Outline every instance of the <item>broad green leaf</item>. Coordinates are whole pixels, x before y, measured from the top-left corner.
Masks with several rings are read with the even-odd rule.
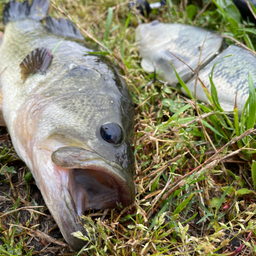
[[[191,4],[189,5],[188,5],[186,9],[187,11],[187,16],[189,19],[193,20],[193,19],[196,14],[196,6],[192,4]]]
[[[165,86],[163,89],[164,92],[170,94],[174,93],[173,92],[173,91],[169,86]]]
[[[32,178],[32,174],[29,170],[29,173],[28,171],[24,177],[25,182],[29,182]]]
[[[250,194],[255,193],[253,191],[246,188],[241,188],[243,189],[239,189],[236,193],[238,196],[247,195],[245,194]]]
[[[1,174],[4,175],[6,175],[4,173],[5,171],[9,173],[10,174],[15,174],[16,172],[13,166],[7,167],[9,166],[5,166],[1,171]]]
[[[211,207],[216,208],[218,206],[220,199],[216,197],[215,197],[211,199],[210,202]]]
[[[235,5],[232,1],[233,0],[212,0],[219,9],[224,17],[228,19],[230,22],[230,20],[234,20],[236,23],[240,23],[241,19],[241,15],[239,11]]]

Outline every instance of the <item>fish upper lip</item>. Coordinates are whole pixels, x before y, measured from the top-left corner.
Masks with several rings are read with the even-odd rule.
[[[100,164],[100,162],[106,164],[107,164],[112,167],[120,171],[124,170],[123,169],[118,163],[109,161],[110,160],[104,159],[99,155],[96,152],[92,151],[90,152],[92,152],[96,155],[98,155],[94,158],[88,159],[83,161],[85,164],[85,162],[88,163],[95,161],[97,161],[98,164]],[[104,166],[106,165],[101,165]]]
[[[72,160],[76,159],[76,162],[80,162],[84,164],[92,161],[96,161],[103,166],[105,166],[105,164],[107,164],[117,170],[121,171],[124,169],[116,162],[107,160],[102,156],[98,154],[98,153],[91,149],[75,147],[71,147],[65,146],[67,147],[61,147],[57,149],[57,150],[53,152],[52,156],[56,153],[54,152],[65,150],[79,150],[81,153],[74,152],[74,153],[71,151],[69,154],[69,158],[67,162],[65,163],[63,162],[58,163],[59,161],[62,157],[55,157],[56,160],[53,160],[53,157],[52,159],[55,164],[59,166],[70,168],[72,164]],[[56,161],[57,159],[57,163]]]

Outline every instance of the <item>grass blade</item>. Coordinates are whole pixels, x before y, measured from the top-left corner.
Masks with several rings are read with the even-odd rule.
[[[125,26],[123,34],[123,38],[121,42],[121,45],[120,50],[121,56],[123,60],[125,59],[124,56],[124,43],[126,31],[129,24],[131,18],[131,14],[132,12],[130,11],[128,16],[126,20]]]
[[[225,139],[226,137],[221,134],[212,126],[206,121],[205,120],[201,120],[204,126],[205,126],[210,129],[215,133],[221,137]]]
[[[256,161],[253,161],[252,164],[251,168],[252,178],[255,191],[256,189]]]
[[[88,52],[84,55],[86,56],[87,55],[102,55],[103,56],[110,55],[110,53],[108,52],[101,51],[103,52]]]
[[[255,89],[251,74],[250,75],[250,71],[248,75],[249,91],[249,114],[247,122],[247,129],[249,129],[253,128],[255,123],[256,105]]]
[[[240,134],[239,123],[239,116],[237,106],[237,97],[238,91],[237,91],[235,99],[234,114],[234,124],[236,135],[237,136],[241,135]],[[242,141],[240,139],[237,143],[238,147],[241,148],[243,147]]]
[[[52,54],[54,54],[54,53],[59,46],[65,39],[64,37],[63,39],[58,42],[52,50]]]
[[[222,204],[226,195],[233,184],[233,181],[230,185],[225,191],[221,197],[216,208],[214,217],[216,218],[218,211]]]
[[[194,193],[193,193],[187,198],[179,205],[178,206],[173,213],[173,215],[178,214],[184,209],[194,195]]]
[[[190,91],[184,82],[180,77],[177,72],[172,62],[171,64],[173,69],[179,82],[183,88],[189,96],[190,98],[194,100],[194,98]]]
[[[249,36],[244,32],[244,40],[247,46],[254,51],[255,51],[253,44]]]
[[[211,87],[211,93],[212,99],[214,104],[217,109],[223,112],[224,111],[221,107],[219,103],[218,98],[217,91],[214,83],[213,82],[213,73],[215,68],[217,64],[225,58],[230,57],[233,55],[228,55],[222,58],[214,64],[211,71],[211,75],[209,76]]]
[[[112,22],[113,14],[113,8],[109,7],[108,10],[107,20],[106,25],[104,36],[104,41],[107,41],[109,36],[111,23]]]
[[[176,111],[172,117],[172,120],[176,119],[180,114],[184,112],[190,108],[192,107],[190,106],[192,105],[188,104],[182,107],[177,111]]]
[[[218,98],[217,92],[214,82],[213,84],[213,79],[212,75],[210,76],[209,76],[211,87],[211,94],[214,105],[218,110],[223,111],[224,111],[221,107],[219,103]],[[213,72],[213,69],[212,70]]]

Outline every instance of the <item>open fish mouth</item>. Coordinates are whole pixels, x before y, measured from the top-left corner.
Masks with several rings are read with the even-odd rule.
[[[78,215],[82,215],[86,211],[94,209],[96,210],[110,208],[116,208],[119,206],[123,206],[130,205],[131,200],[126,196],[130,194],[129,189],[122,179],[114,174],[110,168],[110,170],[102,166],[92,164],[88,163],[88,167],[84,169],[77,169],[77,168],[69,170],[69,179],[68,188],[70,192],[75,203]]]
[[[68,173],[66,170],[64,175],[68,175],[68,188],[78,215],[82,215],[85,211],[112,208],[124,207],[132,203],[134,199],[134,185],[132,180],[120,166],[116,163],[104,161],[97,153],[80,148],[74,147],[63,147],[52,153],[52,161],[58,166],[68,168]]]

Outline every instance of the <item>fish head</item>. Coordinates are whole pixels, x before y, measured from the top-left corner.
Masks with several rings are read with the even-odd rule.
[[[52,152],[51,156],[51,160],[54,164],[60,173],[68,176],[68,189],[75,204],[78,215],[82,215],[85,211],[92,210],[96,210],[110,208],[122,208],[132,203],[134,199],[134,184],[132,175],[134,168],[134,157],[129,136],[131,135],[131,130],[125,132],[124,128],[120,122],[114,118],[105,118],[99,121],[98,124],[91,128],[95,130],[94,136],[90,136],[87,140],[85,144],[79,146],[78,140],[74,140],[68,143],[69,145],[62,146]],[[54,138],[59,140],[59,135]],[[67,139],[67,134],[64,139]]]
[[[133,179],[134,161],[134,156],[132,148],[133,128],[133,106],[127,89],[119,77],[112,79],[114,70],[110,72],[109,78],[93,70],[87,71],[80,69],[72,77],[69,73],[69,82],[72,86],[72,90],[76,89],[73,83],[78,87],[77,91],[68,92],[68,96],[56,96],[52,91],[49,99],[44,95],[33,95],[20,110],[15,129],[21,145],[14,145],[17,150],[27,145],[23,152],[19,150],[19,154],[28,165],[42,194],[47,206],[58,225],[65,239],[73,249],[79,250],[85,242],[73,237],[72,233],[79,230],[86,234],[81,224],[80,216],[86,211],[110,208],[126,207],[134,201],[135,191]],[[92,84],[102,85],[101,90],[94,89],[83,91],[83,87],[87,82],[87,77],[94,78]],[[66,80],[62,78],[62,91]],[[112,84],[106,85],[106,81],[112,80]],[[58,86],[55,80],[55,87],[48,86],[54,89]],[[81,71],[83,75],[77,75]]]

